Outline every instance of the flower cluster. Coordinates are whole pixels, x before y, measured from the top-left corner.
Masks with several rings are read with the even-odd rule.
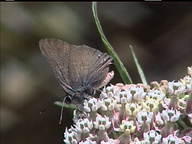
[[[85,143],[92,144],[162,144],[160,143],[169,144],[179,144],[192,143],[192,67],[188,67],[188,73],[182,80],[169,82],[163,79],[160,83],[156,82],[152,82],[150,85],[136,84],[125,85],[120,83],[106,87],[102,91],[99,98],[93,98],[84,101],[83,107],[83,111],[75,110],[74,113],[74,120],[75,124],[70,128],[65,130],[64,137],[64,143],[69,144]]]

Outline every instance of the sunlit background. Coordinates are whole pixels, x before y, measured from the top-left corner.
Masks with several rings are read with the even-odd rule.
[[[42,56],[39,49],[38,43],[41,38],[57,38],[72,44],[78,45],[83,44],[96,48],[104,52],[106,52],[95,25],[91,8],[91,3],[76,2],[70,3],[38,3],[34,2],[22,3],[1,3],[1,116],[1,144],[62,144],[63,134],[66,128],[72,124],[72,110],[64,109],[62,124],[59,125],[60,107],[53,105],[54,101],[62,99],[65,95],[54,76],[50,68]],[[143,3],[128,3],[98,3],[98,13],[104,32],[130,74],[134,83],[139,83],[141,82],[129,50],[129,45],[132,45],[149,83],[152,81],[166,79],[170,81],[182,78],[186,73],[187,66],[191,66],[192,58],[192,3],[151,3],[147,2]],[[115,76],[111,83],[114,84],[122,81],[116,69],[113,65],[111,69],[115,70]],[[39,113],[45,109],[42,114]]]

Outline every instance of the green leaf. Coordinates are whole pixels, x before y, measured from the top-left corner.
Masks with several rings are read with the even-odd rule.
[[[129,46],[133,57],[135,63],[139,74],[143,84],[146,85],[147,85],[147,82],[143,71],[140,65],[139,64],[133,49],[131,45]]]
[[[120,75],[123,80],[123,81],[125,84],[129,84],[133,82],[132,81],[126,69],[118,56],[111,45],[110,44],[104,34],[102,28],[100,24],[100,22],[98,18],[97,11],[97,3],[95,2],[92,3],[92,8],[93,14],[95,21],[96,25],[102,40],[104,44],[107,49],[108,53],[113,57],[114,63],[117,69],[118,70]]]
[[[54,104],[61,107],[69,109],[76,109],[76,105],[72,104],[67,104],[59,101],[55,101]]]

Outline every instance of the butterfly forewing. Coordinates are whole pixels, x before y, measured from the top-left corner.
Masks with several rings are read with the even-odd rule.
[[[69,83],[71,83],[69,77],[68,79],[68,74],[69,68],[68,70],[69,65],[70,55],[70,47],[69,45],[64,43],[60,40],[50,39],[42,39],[39,43],[40,49],[47,62],[48,62],[54,73],[57,79],[62,87],[67,93],[72,95],[73,94],[73,90]]]

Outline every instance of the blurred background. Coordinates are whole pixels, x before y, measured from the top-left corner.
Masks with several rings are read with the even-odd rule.
[[[39,40],[43,38],[57,38],[72,44],[78,45],[83,44],[96,48],[106,53],[106,51],[98,33],[92,14],[91,3],[87,2],[59,3],[38,3],[34,2],[22,3],[1,2],[1,116],[1,144],[62,144],[63,136],[66,127],[68,127],[73,123],[72,118],[72,110],[64,109],[62,124],[59,125],[60,107],[53,105],[53,102],[62,98],[65,94],[58,83],[45,59],[41,55],[38,44]],[[149,3],[150,2],[138,3],[128,2],[126,3],[98,3],[98,13],[100,21],[107,38],[121,59],[131,76],[134,83],[140,83],[141,81],[139,77],[128,47],[132,45],[149,83],[152,81],[159,81],[165,79],[170,81],[174,80],[178,80],[186,75],[187,66],[191,66],[192,58],[192,3],[187,3],[183,2],[177,3],[161,3],[157,2]],[[115,76],[111,82],[113,84],[122,81],[116,69],[113,65],[111,68],[115,71]],[[41,115],[39,112],[46,109]]]

